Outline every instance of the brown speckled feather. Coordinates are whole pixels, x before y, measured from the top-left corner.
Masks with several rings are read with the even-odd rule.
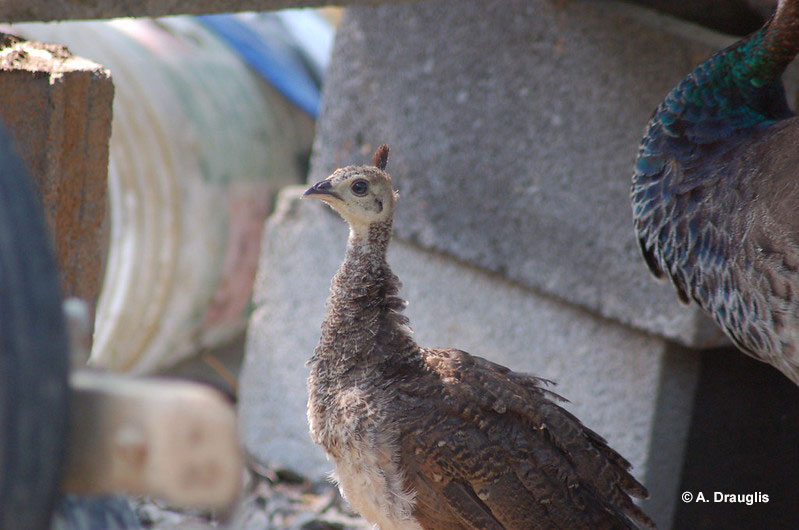
[[[455,528],[485,528],[487,520],[501,528],[636,528],[633,520],[648,526],[652,522],[631,502],[630,495],[645,497],[647,492],[629,473],[629,463],[609,447],[599,435],[582,425],[578,419],[554,402],[558,397],[542,387],[543,380],[511,371],[506,368],[458,350],[421,349],[425,371],[398,384],[405,406],[398,420],[402,427],[403,464],[407,466],[409,487],[417,489],[417,519],[442,518],[442,506],[451,505],[452,518],[463,526]],[[414,481],[424,483],[426,487],[416,488]],[[418,420],[419,416],[426,418],[422,425]]]

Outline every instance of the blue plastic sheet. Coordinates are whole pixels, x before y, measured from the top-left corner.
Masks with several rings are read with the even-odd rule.
[[[300,53],[287,44],[285,35],[274,34],[280,30],[274,25],[271,32],[262,26],[257,30],[238,15],[229,14],[203,15],[197,19],[229,44],[250,67],[269,82],[289,100],[314,118],[318,117],[321,95],[320,86],[310,73]]]

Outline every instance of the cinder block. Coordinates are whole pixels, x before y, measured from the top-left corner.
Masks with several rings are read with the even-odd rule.
[[[672,286],[656,283],[647,271],[633,236],[629,195],[632,167],[644,126],[663,96],[702,60],[730,39],[636,6],[612,1],[540,0],[462,0],[350,9],[341,24],[330,66],[309,180],[318,180],[337,167],[365,159],[381,141],[392,147],[390,169],[405,200],[396,220],[397,234],[422,246],[445,253],[604,316],[693,347],[706,347],[724,340],[718,328],[695,307],[680,307]]]
[[[106,248],[105,232],[107,176],[113,86],[109,72],[93,62],[74,56],[63,46],[22,41],[11,36],[0,34],[0,119],[14,140],[37,185],[51,232],[61,274],[61,285],[65,295],[77,296],[95,304],[100,289]]]
[[[406,310],[419,345],[457,347],[523,372],[528,372],[557,381],[556,391],[571,401],[565,405],[633,463],[635,475],[648,485],[654,499],[667,499],[654,515],[659,522],[668,519],[680,477],[672,468],[650,475],[650,461],[659,459],[673,465],[681,461],[693,399],[697,356],[650,335],[630,329],[535,292],[498,276],[396,239],[389,250],[389,262],[404,284],[400,294],[411,303]],[[321,449],[311,443],[306,418],[306,362],[319,338],[331,278],[343,259],[348,229],[343,221],[319,203],[299,200],[300,187],[284,191],[265,231],[253,313],[249,328],[245,361],[242,373],[239,409],[242,439],[250,454],[277,467],[288,467],[317,478],[330,469]],[[400,198],[398,212],[411,207],[409,198]],[[653,438],[654,430],[663,435]]]

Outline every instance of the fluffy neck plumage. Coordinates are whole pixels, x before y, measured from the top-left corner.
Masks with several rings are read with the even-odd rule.
[[[410,336],[407,326],[408,318],[401,314],[406,302],[397,296],[400,286],[398,278],[393,274],[386,260],[386,254],[391,235],[391,225],[390,221],[370,225],[367,230],[351,229],[344,261],[332,281],[327,314],[322,326],[322,336],[312,361],[326,361],[329,370],[335,373],[346,372],[357,366],[362,367],[382,362],[387,355],[398,356],[414,351],[416,346]]]
[[[368,266],[378,268],[387,266],[386,257],[388,246],[390,242],[392,230],[392,224],[391,219],[381,223],[350,225],[350,230],[344,264],[349,263],[356,264],[360,267]]]

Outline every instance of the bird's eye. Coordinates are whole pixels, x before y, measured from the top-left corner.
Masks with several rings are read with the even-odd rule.
[[[351,185],[351,189],[353,193],[357,196],[363,196],[367,194],[368,188],[368,183],[364,180],[357,180]]]

